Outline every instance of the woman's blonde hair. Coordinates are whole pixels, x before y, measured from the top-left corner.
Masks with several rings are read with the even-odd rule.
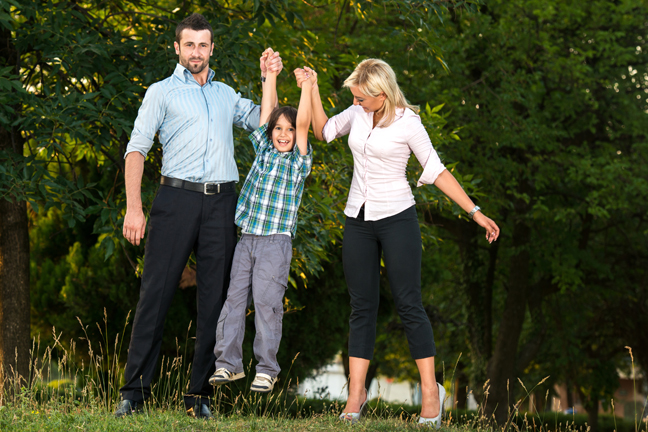
[[[354,71],[344,82],[344,87],[350,88],[357,87],[360,92],[368,96],[377,97],[384,93],[386,97],[383,107],[378,111],[383,113],[382,119],[379,125],[381,127],[387,127],[394,121],[396,108],[409,108],[417,114],[419,111],[419,107],[409,103],[400,89],[396,80],[396,75],[392,69],[385,61],[377,59],[367,59],[360,62]]]

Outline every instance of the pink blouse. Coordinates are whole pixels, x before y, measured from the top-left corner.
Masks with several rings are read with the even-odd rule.
[[[438,176],[446,168],[441,162],[418,115],[409,109],[397,108],[394,122],[386,128],[379,127],[373,128],[373,112],[366,113],[362,107],[354,105],[328,120],[322,131],[324,139],[329,142],[336,138],[349,134],[348,143],[354,157],[354,171],[345,212],[348,217],[357,217],[361,206],[365,204],[365,220],[370,221],[379,220],[399,213],[415,204],[414,198],[406,177],[406,166],[412,151],[424,170],[416,185],[433,184]]]

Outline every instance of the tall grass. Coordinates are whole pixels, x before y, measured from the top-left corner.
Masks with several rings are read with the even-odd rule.
[[[108,334],[108,319],[105,309],[102,325],[96,323],[100,336],[99,342],[93,341],[88,334],[89,326],[79,320],[83,335],[78,342],[71,338],[67,344],[62,343],[63,334],[52,328],[53,344],[42,348],[40,337],[34,338],[30,352],[29,378],[25,378],[10,374],[4,375],[0,395],[0,406],[10,406],[34,409],[50,406],[66,412],[71,412],[82,406],[98,412],[113,412],[120,400],[119,389],[123,382],[124,367],[119,360],[122,353],[126,329],[129,323],[130,312],[121,332],[116,334],[113,341]],[[239,380],[227,386],[216,387],[211,406],[216,413],[223,414],[255,415],[279,418],[288,416],[300,411],[300,399],[295,397],[292,378],[284,381],[281,386],[276,386],[275,391],[267,395],[249,391],[252,365],[250,361],[246,380]],[[192,323],[189,323],[183,349],[177,337],[175,357],[161,357],[159,374],[151,386],[151,397],[144,403],[144,410],[185,410],[183,396],[188,393],[192,365],[187,360],[187,349]],[[293,359],[288,377],[299,352]],[[293,383],[298,387],[298,379]]]
[[[105,415],[113,412],[120,399],[119,390],[123,380],[123,366],[119,360],[123,355],[125,335],[130,316],[126,320],[123,329],[113,337],[108,335],[108,318],[104,309],[103,324],[96,323],[100,336],[99,341],[92,341],[88,333],[89,327],[79,320],[84,336],[77,341],[72,339],[66,344],[62,343],[63,335],[52,328],[53,343],[43,348],[39,337],[33,340],[28,379],[22,379],[14,373],[5,375],[0,394],[0,407],[15,408],[25,411],[54,410],[59,413],[74,414],[82,411]],[[216,417],[258,417],[279,420],[293,418],[305,419],[339,414],[344,404],[338,401],[316,400],[296,396],[294,390],[299,384],[297,377],[284,380],[268,395],[249,391],[252,366],[250,361],[246,378],[215,389],[211,406]],[[508,418],[504,425],[494,426],[493,419],[488,417],[485,408],[489,392],[489,382],[483,384],[483,399],[476,412],[461,411],[455,406],[446,411],[444,426],[455,429],[506,432],[523,430],[537,432],[562,431],[590,431],[584,421],[553,412],[541,412],[536,408],[531,415],[520,408],[549,376],[529,388],[520,378],[519,383],[524,391],[521,397],[510,405]],[[187,349],[192,324],[189,323],[183,345],[176,339],[175,357],[162,357],[159,374],[152,384],[150,399],[145,402],[144,411],[149,414],[153,411],[184,412],[183,395],[188,392],[191,363],[187,361]],[[397,420],[412,426],[417,420],[420,407],[386,403],[379,397],[369,403],[365,418]],[[629,428],[615,417],[610,420],[611,426],[606,430],[623,432],[648,432],[644,418],[645,412],[635,411],[634,429]],[[457,393],[454,379],[460,355],[447,379],[443,365],[443,381],[452,383],[447,397]],[[629,348],[634,378],[634,360]],[[548,390],[545,396],[545,407],[549,396]]]

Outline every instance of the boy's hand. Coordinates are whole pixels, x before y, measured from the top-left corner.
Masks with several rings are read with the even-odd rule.
[[[304,70],[309,77],[313,86],[317,85],[317,73],[312,69],[310,67],[304,66]]]
[[[266,66],[267,60],[269,55],[273,53],[273,51],[271,48],[267,48],[262,54],[260,58],[260,64],[261,74],[264,78],[265,77],[267,73],[267,64]]]
[[[304,69],[298,68],[294,70],[294,72],[296,79],[298,88],[302,88],[302,84],[306,81],[310,79],[309,75],[307,73]]]

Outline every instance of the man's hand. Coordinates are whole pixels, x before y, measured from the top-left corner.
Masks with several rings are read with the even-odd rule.
[[[271,48],[267,48],[262,54],[260,58],[260,62],[261,76],[265,77],[267,72],[267,67],[266,63],[269,55],[273,54],[274,52]]]
[[[123,233],[124,237],[131,243],[134,245],[139,245],[144,236],[146,227],[146,219],[141,208],[137,211],[131,211],[127,210],[124,220]]]
[[[265,61],[265,65],[267,72],[273,72],[279,75],[283,68],[282,60],[279,52],[275,52],[270,48],[263,52],[268,53]],[[262,67],[262,74],[265,74],[265,72]]]

